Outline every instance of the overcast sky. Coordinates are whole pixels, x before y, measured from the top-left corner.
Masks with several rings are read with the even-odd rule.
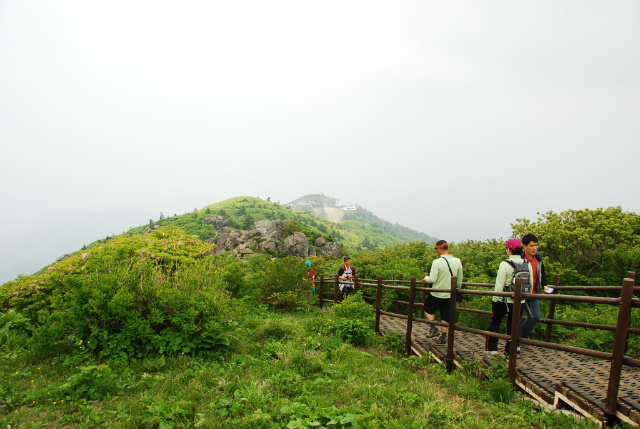
[[[151,216],[180,214],[235,196],[248,195],[285,203],[310,193],[320,193],[363,206],[382,218],[449,241],[506,237],[515,218],[537,219],[537,212],[620,206],[626,211],[640,212],[638,169],[640,124],[640,7],[639,1],[347,1],[89,1],[1,0],[0,5],[0,233],[6,237],[16,230],[45,225],[48,221],[123,209],[139,212],[141,225]]]

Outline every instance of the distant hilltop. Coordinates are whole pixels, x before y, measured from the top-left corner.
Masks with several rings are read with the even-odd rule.
[[[354,211],[358,209],[358,206],[352,203],[343,203],[338,199],[320,194],[310,194],[302,197],[288,204],[292,209],[297,210],[304,211],[315,216],[328,219],[335,223],[341,222],[343,219],[346,211]]]
[[[301,197],[287,204],[285,204],[295,210],[303,211],[320,218],[325,218],[330,220],[334,223],[353,221],[372,226],[380,229],[402,241],[418,241],[435,242],[437,239],[424,233],[413,230],[409,228],[380,219],[371,212],[359,205],[352,202],[348,203],[341,202],[339,199],[321,194],[309,194]]]

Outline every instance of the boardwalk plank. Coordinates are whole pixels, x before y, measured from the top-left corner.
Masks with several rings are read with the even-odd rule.
[[[525,345],[517,360],[517,384],[548,409],[566,405],[571,407],[582,414],[599,420],[603,420],[610,365],[609,361],[592,359],[578,354]],[[618,416],[628,423],[640,426],[640,369],[624,366],[621,375],[618,406]],[[456,331],[454,341],[454,352],[456,364],[461,365],[463,361],[480,360],[486,363],[499,357],[487,358],[484,348],[485,337],[469,333]],[[414,322],[412,334],[413,351],[421,355],[429,353],[438,361],[443,361],[446,354],[446,345],[439,345],[435,343],[436,338],[427,338],[428,324]],[[406,319],[382,315],[379,328],[384,332],[394,332],[404,336],[406,332]],[[500,340],[498,349],[502,350],[504,342]]]

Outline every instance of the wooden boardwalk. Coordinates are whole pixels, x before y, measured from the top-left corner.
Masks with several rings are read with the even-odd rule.
[[[548,410],[559,409],[569,409],[602,423],[604,419],[605,400],[611,363],[608,361],[591,359],[582,355],[533,346],[525,345],[518,356],[516,384]],[[634,426],[640,425],[640,369],[624,366],[621,377],[616,417]],[[485,337],[469,333],[456,331],[454,341],[454,363],[460,366],[464,361],[481,360],[488,364],[490,359],[496,359],[501,357],[488,357],[484,350]],[[432,355],[437,361],[444,361],[446,353],[446,345],[437,345],[434,338],[427,338],[428,324],[414,322],[412,332],[412,351],[419,356]],[[405,336],[407,320],[405,319],[382,315],[380,321],[380,331],[385,332],[393,332]],[[498,350],[504,349],[504,342],[500,339]]]

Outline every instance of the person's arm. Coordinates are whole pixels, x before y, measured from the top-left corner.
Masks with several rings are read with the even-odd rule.
[[[424,283],[435,283],[438,277],[438,266],[437,262],[439,258],[432,262],[430,273],[429,275],[424,277],[423,282]]]
[[[340,267],[338,271],[338,275],[340,279],[345,280],[346,280],[343,275],[344,274],[344,270],[343,267]]]
[[[542,257],[541,257],[539,262],[541,265],[541,275],[540,284],[543,288],[543,292],[544,290],[546,292],[548,285],[547,280],[544,263],[543,264]]]
[[[459,289],[462,285],[463,281],[463,270],[462,265],[461,263],[456,273],[457,279],[457,286]]]
[[[497,274],[496,279],[494,290],[496,292],[502,292],[504,291],[504,287],[506,284],[506,279],[507,275],[506,268],[509,264],[504,261],[502,261],[499,266],[499,269]]]

